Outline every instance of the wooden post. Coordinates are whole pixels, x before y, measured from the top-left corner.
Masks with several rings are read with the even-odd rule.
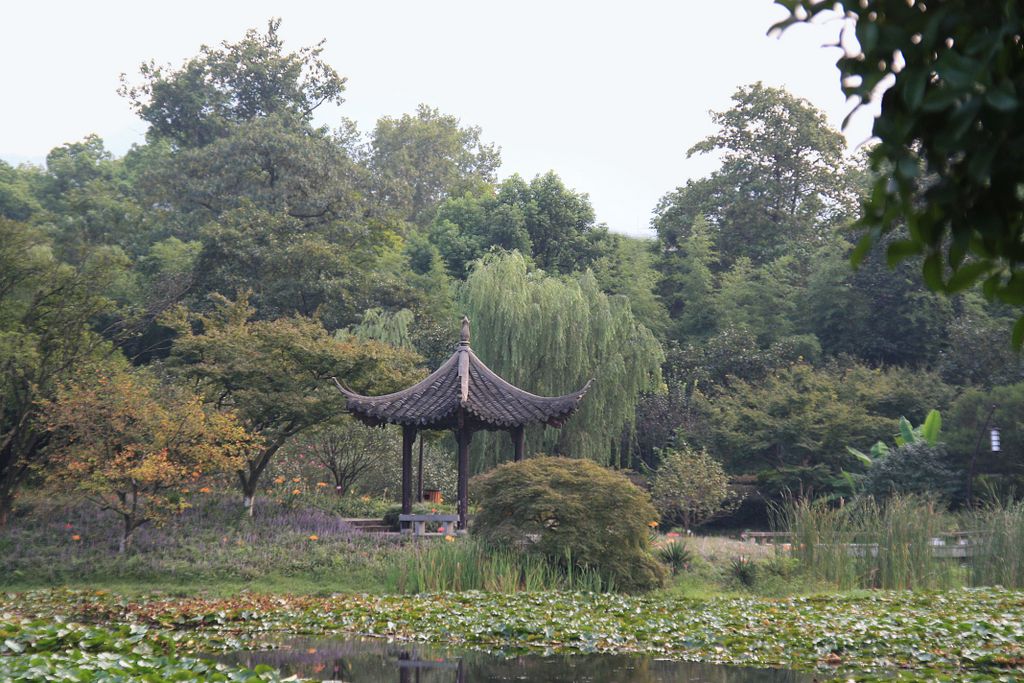
[[[423,432],[420,432],[419,437],[419,450],[418,467],[417,490],[416,499],[418,503],[423,501],[423,451],[424,447],[423,440]]]
[[[467,428],[462,428],[457,431],[456,436],[458,444],[458,513],[459,517],[458,528],[464,531],[467,527],[468,507],[468,481],[469,459],[469,449],[473,431]]]
[[[523,425],[520,425],[509,432],[513,443],[514,451],[514,461],[520,461],[524,458],[525,442],[525,430]]]
[[[403,429],[402,472],[402,514],[410,514],[412,511],[412,479],[413,475],[412,466],[412,450],[417,431],[415,427],[404,425]]]

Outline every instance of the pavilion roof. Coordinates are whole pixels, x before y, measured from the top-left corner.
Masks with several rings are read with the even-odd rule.
[[[469,321],[464,317],[461,340],[452,356],[428,377],[411,387],[395,393],[373,397],[359,395],[340,384],[339,388],[347,399],[347,409],[363,422],[375,426],[388,423],[428,428],[453,428],[459,425],[461,407],[463,420],[478,423],[479,428],[504,429],[542,423],[559,428],[576,409],[591,385],[593,379],[576,392],[556,397],[537,396],[512,385],[486,366],[469,347]]]

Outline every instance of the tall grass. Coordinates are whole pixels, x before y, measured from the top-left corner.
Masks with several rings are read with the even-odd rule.
[[[402,593],[424,593],[472,590],[503,593],[526,591],[561,590],[607,592],[615,587],[594,570],[576,568],[570,560],[565,569],[538,556],[509,549],[491,548],[472,538],[460,538],[451,542],[439,541],[421,542],[410,548],[405,558],[395,558],[389,568],[386,583],[390,591]]]
[[[964,571],[957,561],[935,556],[931,540],[955,528],[955,519],[932,500],[908,496],[891,498],[882,504],[869,497],[837,508],[822,501],[791,501],[776,509],[776,526],[792,534],[792,550],[804,570],[813,578],[841,589],[868,588],[897,589],[942,589],[964,584]]]
[[[982,507],[963,515],[962,524],[964,529],[975,531],[976,547],[970,563],[970,583],[975,586],[1000,585],[1009,588],[1024,588],[1024,501],[992,501]]]

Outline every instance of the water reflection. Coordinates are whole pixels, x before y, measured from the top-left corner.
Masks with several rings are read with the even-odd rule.
[[[587,682],[592,683],[655,683],[683,681],[697,683],[811,683],[816,677],[785,670],[743,668],[700,663],[672,661],[637,655],[498,655],[472,651],[455,651],[437,646],[387,642],[379,639],[325,640],[289,640],[277,650],[233,653],[220,659],[250,667],[266,663],[287,675],[352,683],[459,683],[487,681],[543,681],[553,683]]]

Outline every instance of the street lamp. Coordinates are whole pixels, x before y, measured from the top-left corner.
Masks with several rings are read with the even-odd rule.
[[[1000,452],[1001,448],[1000,439],[1000,431],[998,427],[992,427],[990,431],[990,436],[991,452]]]

